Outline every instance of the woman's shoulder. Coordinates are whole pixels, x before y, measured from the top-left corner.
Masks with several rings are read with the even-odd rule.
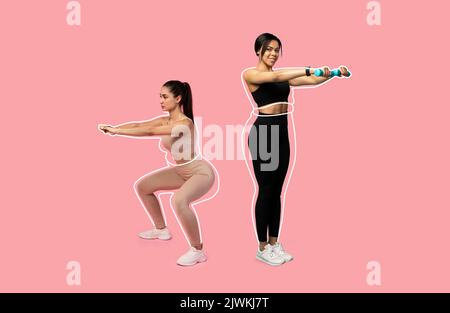
[[[192,119],[186,116],[186,117],[181,120],[182,123],[187,126],[192,127],[193,127],[194,123]]]
[[[250,76],[256,74],[260,72],[256,67],[251,67],[253,68],[248,68],[244,70],[243,69],[242,76],[245,80],[246,79]]]
[[[193,123],[192,119],[186,116],[184,116],[184,117],[178,120],[173,122],[173,125],[182,125],[189,126],[193,125]]]

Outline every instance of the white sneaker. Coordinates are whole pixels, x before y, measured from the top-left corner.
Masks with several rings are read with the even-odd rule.
[[[288,262],[293,260],[293,256],[290,254],[284,251],[282,246],[278,241],[276,244],[272,246],[274,254],[278,255],[279,256],[284,259],[285,262]]]
[[[274,253],[273,248],[270,244],[267,244],[264,248],[263,252],[258,249],[256,256],[257,259],[270,265],[274,266],[278,266],[284,263],[284,259],[280,256]]]
[[[191,266],[196,264],[197,263],[204,262],[208,259],[203,251],[204,250],[197,250],[196,248],[192,247],[190,249],[177,260],[177,264],[183,266]]]
[[[138,234],[139,237],[145,239],[156,239],[167,240],[171,239],[171,235],[167,227],[163,229],[152,228],[152,229],[145,231],[144,231]]]

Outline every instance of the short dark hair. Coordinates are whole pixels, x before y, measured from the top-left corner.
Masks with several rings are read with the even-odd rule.
[[[277,41],[280,47],[280,55],[282,52],[282,44],[279,38],[274,35],[270,33],[264,33],[260,35],[259,35],[255,41],[254,47],[256,55],[257,54],[258,55],[259,50],[262,49],[260,57],[262,57],[267,49],[270,42],[273,40]]]

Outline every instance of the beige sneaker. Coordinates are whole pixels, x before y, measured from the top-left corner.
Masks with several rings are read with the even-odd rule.
[[[171,239],[171,235],[167,227],[163,229],[152,228],[152,229],[145,231],[144,231],[138,234],[139,237],[145,239],[154,239],[167,240]]]
[[[191,266],[196,264],[197,263],[206,262],[207,258],[203,250],[197,250],[196,248],[192,247],[188,250],[188,251],[177,260],[177,264],[183,266]]]

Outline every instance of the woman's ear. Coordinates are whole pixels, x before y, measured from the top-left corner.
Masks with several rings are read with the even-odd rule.
[[[181,95],[179,96],[178,96],[175,98],[178,105],[179,104],[180,104],[181,99]]]

